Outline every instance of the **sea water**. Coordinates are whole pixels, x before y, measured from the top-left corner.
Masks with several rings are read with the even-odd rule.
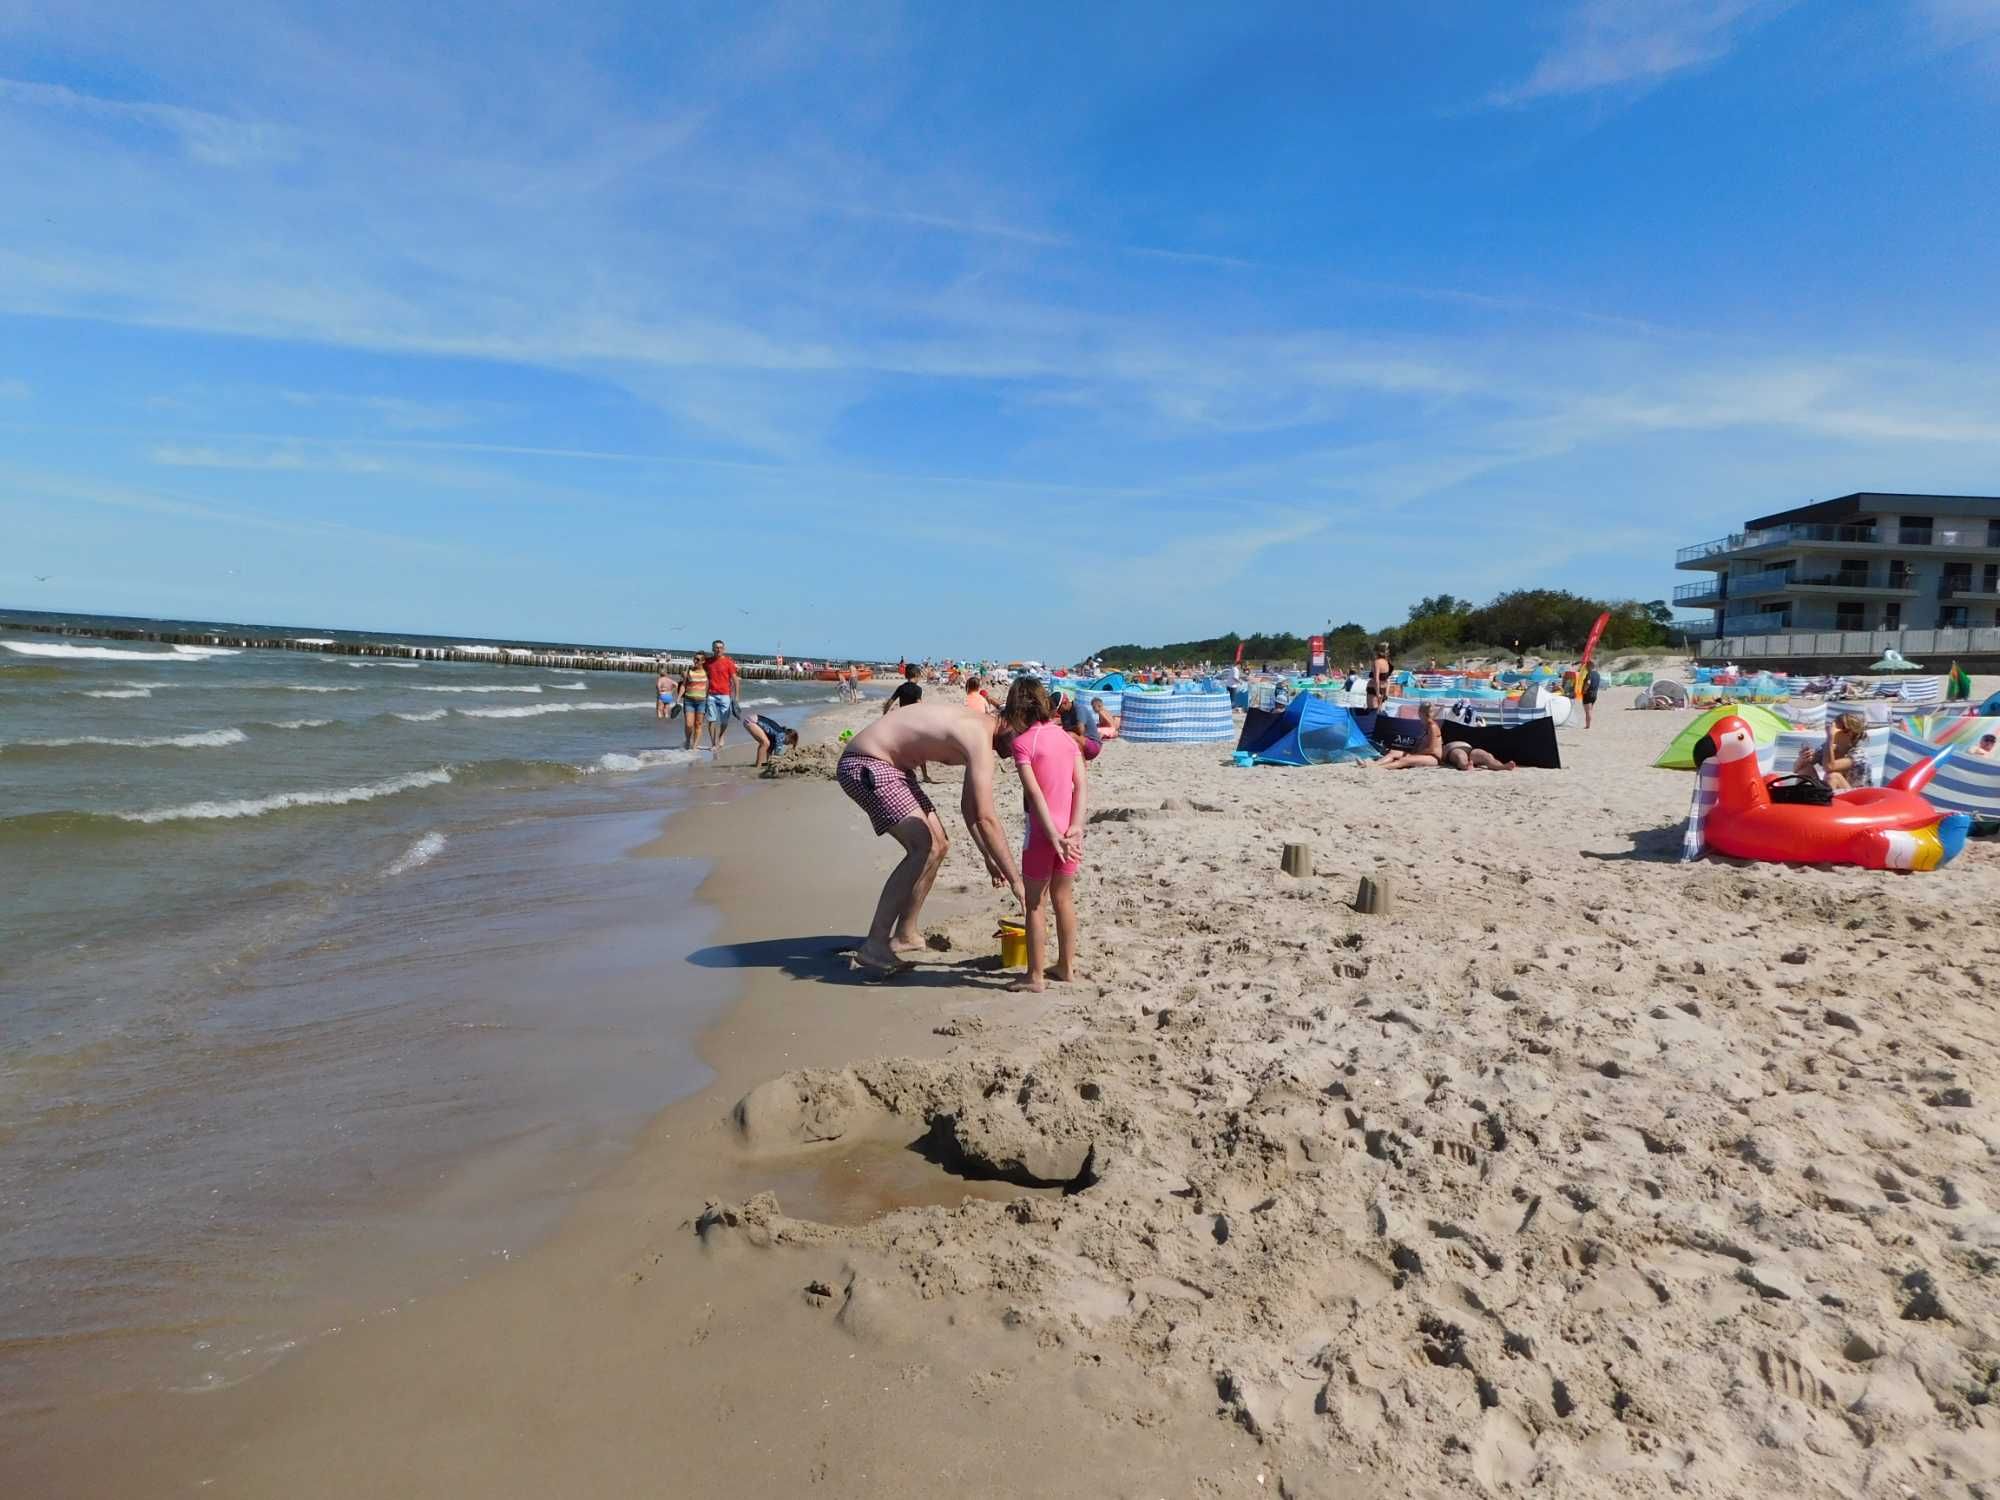
[[[694,862],[635,859],[707,758],[684,750],[679,723],[656,721],[651,676],[162,646],[0,630],[0,1407],[124,1385],[197,1389],[241,1378],[325,1327],[510,1254],[542,1230],[647,1115],[705,1080],[691,1041],[720,1000],[714,975],[679,961],[706,939],[713,919],[691,899],[704,870]],[[744,683],[744,702],[795,726],[832,694],[824,683]]]

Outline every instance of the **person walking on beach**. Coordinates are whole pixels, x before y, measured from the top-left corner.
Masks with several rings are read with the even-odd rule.
[[[995,888],[1005,888],[1025,904],[1025,889],[995,808],[993,784],[997,753],[1011,754],[1012,742],[1002,716],[968,714],[956,703],[919,704],[881,717],[850,740],[839,760],[835,777],[844,793],[867,813],[875,835],[891,835],[907,852],[883,886],[867,936],[856,955],[860,968],[882,978],[910,967],[900,954],[923,948],[919,916],[950,845],[943,824],[917,778],[919,770],[931,760],[966,768],[960,811]]]
[[[1589,730],[1593,726],[1594,708],[1601,684],[1601,676],[1597,668],[1592,666],[1583,675],[1579,685],[1584,713],[1584,728]]]
[[[885,715],[896,709],[914,705],[922,699],[923,689],[917,680],[920,669],[914,664],[906,664],[902,669],[903,680],[889,696],[880,712]]]
[[[1061,726],[1047,690],[1038,679],[1023,676],[1012,684],[1002,716],[1012,734],[1011,752],[1023,789],[1028,831],[1020,866],[1025,885],[1025,918],[1028,954],[1027,974],[1010,988],[1037,994],[1045,989],[1046,937],[1043,912],[1045,904],[1054,906],[1059,953],[1053,977],[1063,984],[1075,980],[1076,919],[1073,884],[1080,867],[1086,808],[1085,757],[1075,737]]]
[[[707,653],[697,652],[680,680],[678,704],[683,722],[685,749],[696,749],[706,710],[706,703],[710,690]]]
[[[711,748],[719,749],[726,736],[729,720],[735,708],[739,671],[738,665],[727,655],[724,641],[714,640],[707,666],[709,688],[705,711],[709,728]]]
[[[670,673],[667,661],[664,656],[657,659],[656,692],[657,696],[656,719],[664,720],[670,717],[670,709],[677,699],[677,686]]]

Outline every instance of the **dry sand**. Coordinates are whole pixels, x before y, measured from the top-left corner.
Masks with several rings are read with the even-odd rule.
[[[990,956],[997,906],[961,833],[933,901],[931,961],[891,984],[856,984],[834,949],[860,929],[891,856],[828,782],[806,774],[673,821],[669,846],[715,851],[727,959],[741,964],[746,998],[705,1042],[716,1085],[669,1111],[554,1243],[441,1299],[328,1339],[237,1390],[61,1413],[2,1456],[28,1494],[692,1494],[731,1484],[761,1495],[1997,1495],[2000,1223],[1991,998],[2000,851],[1978,844],[1945,872],[1914,875],[1676,861],[1690,778],[1649,767],[1683,717],[1606,708],[1595,730],[1563,732],[1564,771],[1487,774],[1228,768],[1220,748],[1112,745],[1094,767],[1081,906],[1084,982],[1008,996]],[[1395,911],[1364,918],[1347,905],[1359,876],[1390,874]],[[1320,874],[1294,881],[1277,868],[1284,841],[1311,843]]]

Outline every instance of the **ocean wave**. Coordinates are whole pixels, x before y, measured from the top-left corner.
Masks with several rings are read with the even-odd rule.
[[[403,874],[427,864],[444,850],[447,842],[446,836],[440,832],[433,831],[425,833],[406,851],[382,871],[384,878]]]
[[[196,659],[171,652],[125,650],[108,647],[89,647],[55,643],[31,642],[6,640],[0,642],[0,647],[17,655],[71,660],[144,661],[155,663]]]
[[[550,684],[549,686],[557,690],[572,690],[583,691],[588,685],[584,680],[568,680],[558,684]]]
[[[83,696],[99,699],[146,699],[152,696],[151,688],[134,688],[85,691]]]
[[[599,757],[593,769],[608,772],[627,772],[673,765],[688,764],[706,758],[706,753],[699,750],[673,749],[639,751],[635,753],[609,752]]]
[[[296,692],[317,693],[358,692],[365,691],[362,687],[355,685],[287,685],[286,690]]]
[[[503,693],[541,694],[542,686],[538,684],[528,685],[502,685],[456,686],[414,685],[414,690],[435,693],[463,693],[480,694]]]
[[[762,696],[757,698],[740,699],[737,706],[747,708],[751,707],[774,706],[782,704],[785,700],[777,696]]]
[[[597,702],[565,703],[512,707],[456,710],[461,716],[477,718],[526,718],[558,713],[627,710],[651,706],[643,702]]]
[[[331,806],[374,800],[417,789],[448,784],[453,778],[451,770],[441,767],[434,770],[409,773],[382,781],[335,789],[315,789],[224,801],[206,801],[139,812],[114,814],[123,821],[144,824],[184,821],[230,820],[263,816],[269,813],[310,806]]]
[[[285,731],[296,731],[333,726],[338,721],[322,719],[298,719],[300,720],[278,721],[262,726]]]
[[[234,727],[172,736],[126,737],[87,736],[24,740],[0,745],[0,753],[23,749],[45,750],[83,747],[141,749],[177,748],[182,749],[227,747],[245,742],[248,736],[241,730]]]
[[[342,659],[344,665],[353,668],[379,667],[412,670],[421,670],[423,663],[378,659]]]
[[[591,772],[561,760],[507,760],[454,764],[347,787],[303,790],[250,798],[210,801],[130,812],[92,812],[69,809],[54,809],[0,817],[0,849],[16,840],[40,842],[53,838],[129,839],[168,837],[191,826],[252,819],[291,810],[333,808],[452,785],[453,791],[551,786],[578,782]]]
[[[171,648],[173,653],[183,656],[197,658],[232,656],[242,654],[241,648],[226,648],[180,644],[174,644]]]
[[[393,714],[393,718],[412,723],[431,722],[445,718],[449,711],[443,708],[421,713],[406,713],[398,712]]]

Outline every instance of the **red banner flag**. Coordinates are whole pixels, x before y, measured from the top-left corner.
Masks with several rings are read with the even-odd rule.
[[[1236,664],[1240,665],[1243,658],[1245,643],[1239,640],[1238,646],[1236,648],[1234,660]]]
[[[1600,614],[1590,632],[1584,647],[1579,667],[1577,688],[1580,695],[1583,690],[1583,680],[1587,675],[1594,652],[1611,618],[1609,611]]]

